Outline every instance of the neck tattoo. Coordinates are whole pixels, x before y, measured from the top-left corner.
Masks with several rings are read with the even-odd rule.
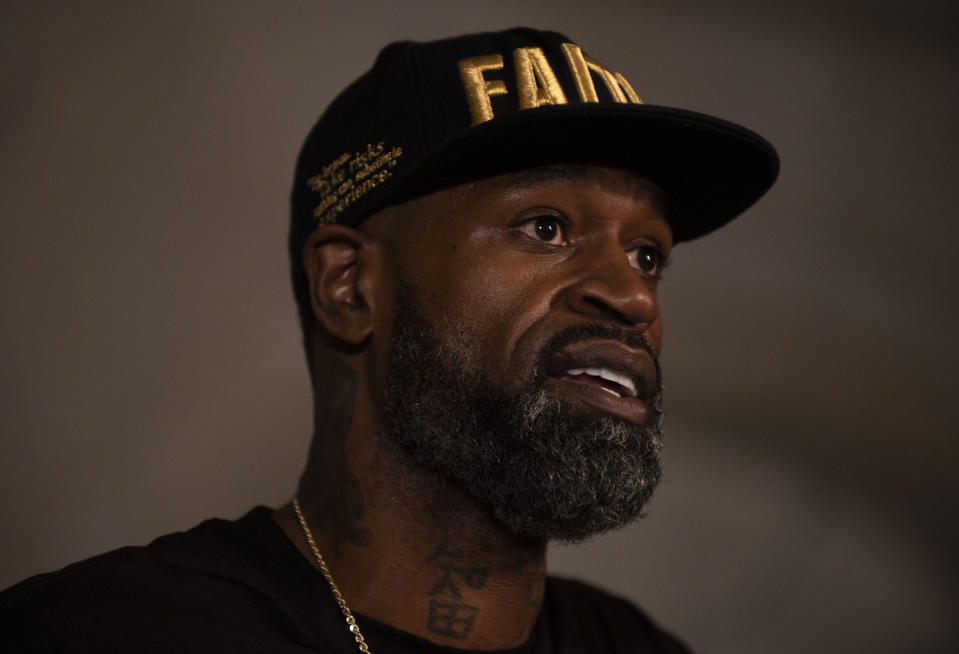
[[[321,554],[296,497],[293,497],[293,506],[301,528],[319,569],[329,585],[335,600],[345,618],[349,630],[357,644],[360,652],[370,654],[369,648],[354,617],[334,580],[324,559]]]

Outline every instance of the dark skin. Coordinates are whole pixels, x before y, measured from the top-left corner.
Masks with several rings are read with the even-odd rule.
[[[656,187],[631,171],[599,166],[560,166],[498,176],[436,192],[384,210],[365,220],[358,229],[335,225],[318,228],[305,247],[304,264],[310,283],[313,312],[321,326],[314,338],[314,369],[326,371],[314,379],[316,435],[297,494],[330,570],[352,610],[443,645],[482,650],[512,648],[527,641],[542,603],[547,543],[511,534],[471,497],[437,476],[412,464],[392,444],[382,425],[383,393],[398,276],[413,284],[439,336],[468,350],[468,364],[507,388],[518,388],[528,378],[540,348],[557,331],[583,323],[608,321],[643,332],[658,354],[662,341],[662,324],[657,297],[659,274],[673,244],[670,229],[658,207]],[[613,399],[587,382],[559,376],[548,380],[547,391],[583,409],[642,423],[646,414],[636,399]],[[275,513],[277,522],[307,559],[313,561],[290,504]]]

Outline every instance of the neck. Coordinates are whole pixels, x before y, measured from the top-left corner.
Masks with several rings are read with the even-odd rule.
[[[527,642],[541,606],[545,579],[545,543],[521,538],[509,533],[467,494],[423,470],[414,470],[390,448],[353,447],[363,440],[349,438],[340,460],[347,473],[317,476],[321,471],[307,469],[298,492],[301,508],[333,577],[351,610],[442,645],[479,650],[507,649]],[[302,554],[316,565],[290,504],[278,511],[275,518]],[[331,493],[331,483],[317,483],[317,479],[333,479],[353,487]],[[333,461],[335,456],[311,457],[311,461]]]
[[[443,514],[448,518],[442,526],[434,513],[433,519],[415,521],[408,501],[394,495],[388,498],[371,496],[362,523],[367,538],[362,543],[342,537],[330,524],[316,529],[312,525],[324,525],[324,511],[314,497],[300,497],[301,508],[332,575],[351,610],[442,645],[479,650],[507,649],[527,642],[540,609],[545,581],[545,545],[514,538],[484,517],[478,517],[476,507],[453,508],[456,502],[444,501]],[[277,520],[303,555],[317,566],[289,504],[277,513]]]

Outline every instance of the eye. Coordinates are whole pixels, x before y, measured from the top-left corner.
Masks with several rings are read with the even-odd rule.
[[[642,245],[628,252],[627,255],[631,265],[645,275],[650,276],[659,276],[665,264],[664,256],[658,247],[646,244],[648,245]]]
[[[568,244],[566,236],[564,223],[558,217],[549,215],[540,215],[526,221],[517,227],[519,230],[528,236],[532,237],[549,244],[559,246],[563,246]]]

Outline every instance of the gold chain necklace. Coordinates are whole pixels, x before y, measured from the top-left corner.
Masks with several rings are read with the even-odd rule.
[[[371,654],[358,625],[339,589],[334,581],[327,565],[319,550],[296,497],[293,497],[293,504],[299,523],[316,562],[320,570],[330,587],[336,602],[344,616],[349,630],[354,637],[360,651],[366,654]]]

